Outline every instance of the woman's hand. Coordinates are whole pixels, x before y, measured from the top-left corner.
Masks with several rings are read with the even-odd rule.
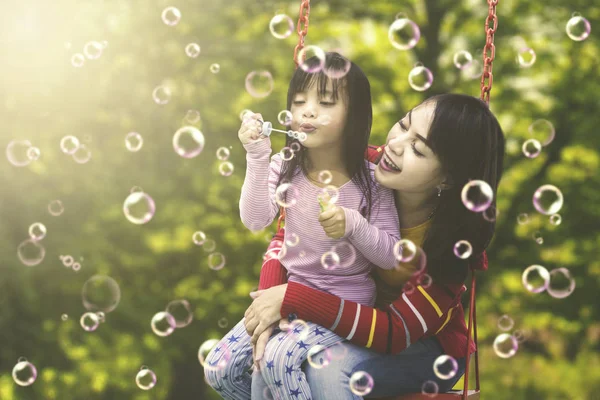
[[[252,343],[256,344],[260,335],[268,328],[272,325],[279,322],[282,317],[280,313],[281,308],[287,287],[287,283],[249,294],[255,299],[245,313],[245,327],[248,334],[252,336]]]

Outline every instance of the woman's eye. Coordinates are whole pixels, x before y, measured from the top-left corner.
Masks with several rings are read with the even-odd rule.
[[[336,104],[332,102],[319,102],[323,105],[330,106],[331,106]]]
[[[398,122],[400,126],[403,131],[407,131],[407,129],[402,120],[401,120]]]
[[[414,141],[412,144],[411,142],[411,146],[415,155],[418,157],[424,157],[424,155],[417,150],[416,147],[416,146]]]
[[[293,100],[293,104],[300,104],[304,103],[304,101],[298,100],[294,101]]]

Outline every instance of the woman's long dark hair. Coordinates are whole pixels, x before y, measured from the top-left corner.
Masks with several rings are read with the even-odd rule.
[[[486,104],[481,100],[471,96],[459,94],[442,94],[427,99],[424,103],[435,103],[435,109],[428,136],[434,150],[450,179],[451,188],[443,191],[430,228],[427,233],[423,245],[423,249],[427,257],[427,269],[434,282],[442,283],[463,283],[468,273],[468,261],[457,258],[453,250],[456,242],[460,240],[468,240],[474,249],[471,257],[479,255],[485,250],[491,241],[495,231],[496,201],[497,189],[503,172],[504,144],[504,136],[501,126]],[[467,210],[461,199],[461,190],[471,180],[482,180],[488,183],[493,190],[494,197],[486,216]]]
[[[342,160],[347,173],[364,194],[360,211],[368,219],[370,215],[372,203],[372,187],[374,183],[367,164],[364,159],[369,140],[372,122],[372,109],[370,87],[369,81],[363,71],[354,63],[335,52],[326,52],[324,68],[315,73],[308,73],[301,68],[297,68],[290,82],[287,97],[287,109],[291,110],[292,101],[297,93],[304,91],[315,82],[320,96],[324,96],[328,80],[332,81],[333,100],[337,101],[340,90],[345,97],[348,110],[342,136]],[[298,166],[306,176],[311,167],[306,153],[307,149],[303,148],[289,161],[284,161],[278,183],[289,182],[298,171]],[[313,68],[317,66],[320,61],[315,56],[305,61],[305,65]],[[286,136],[286,146],[290,146],[297,139]]]

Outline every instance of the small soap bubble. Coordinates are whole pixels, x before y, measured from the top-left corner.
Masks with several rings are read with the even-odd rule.
[[[225,265],[226,263],[226,259],[225,257],[222,253],[217,252],[210,254],[208,257],[208,264],[210,269],[215,270],[217,271],[222,269]]]
[[[85,44],[83,51],[85,55],[88,59],[98,59],[101,55],[103,51],[104,47],[102,44],[96,41],[92,41]]]
[[[499,211],[493,206],[491,206],[481,213],[483,214],[482,215],[485,220],[489,222],[495,222],[499,214]]]
[[[258,71],[253,71],[249,73],[246,77],[245,82],[245,87],[247,91],[252,97],[257,98],[263,98],[268,96],[272,92],[274,85],[272,74],[268,71],[264,70]]]
[[[446,380],[453,378],[456,374],[458,370],[458,364],[456,360],[452,357],[444,354],[436,358],[433,364],[433,370],[437,377],[441,379]]]
[[[41,154],[41,152],[39,148],[33,146],[29,148],[26,153],[28,159],[32,161],[34,161],[38,160]]]
[[[569,270],[565,268],[559,268],[552,270],[549,274],[549,283],[547,289],[548,294],[555,298],[561,299],[567,297],[574,291],[576,284],[574,279],[573,279]]]
[[[431,71],[426,67],[422,65],[417,64],[409,73],[408,78],[409,83],[412,88],[417,91],[425,91],[430,88],[433,82],[433,75]]]
[[[528,128],[528,130],[533,139],[537,140],[542,146],[546,146],[550,144],[554,140],[556,133],[554,126],[550,121],[544,119],[540,119],[533,122]]]
[[[281,111],[280,111],[277,118],[279,123],[282,125],[286,126],[290,126],[293,120],[293,116],[291,112],[287,110],[283,110]]]
[[[228,326],[228,322],[227,318],[223,317],[218,320],[218,325],[220,328],[224,328]]]
[[[536,59],[536,54],[534,50],[530,48],[525,47],[518,51],[518,53],[516,59],[517,62],[521,68],[530,68],[535,63]]]
[[[321,189],[318,195],[318,200],[325,203],[329,206],[336,204],[339,198],[339,190],[336,186],[332,185],[327,185]]]
[[[497,324],[499,329],[503,331],[509,331],[513,328],[514,324],[514,322],[512,318],[505,314],[500,317]]]
[[[199,155],[203,150],[205,143],[205,139],[203,133],[193,126],[184,126],[176,131],[173,137],[173,148],[177,154],[184,158],[193,158]]]
[[[475,212],[483,212],[492,204],[493,198],[493,190],[487,182],[480,180],[473,180],[464,185],[461,194],[461,198],[463,203],[468,210]]]
[[[318,46],[311,45],[303,47],[298,53],[298,60],[302,60],[299,66],[303,70],[308,73],[316,73],[320,71],[324,68],[325,64],[325,52]]]
[[[278,14],[273,17],[270,22],[269,27],[271,33],[275,38],[280,39],[284,39],[290,36],[294,29],[294,24],[292,20],[288,15],[284,14]]]
[[[63,203],[59,200],[54,200],[49,203],[48,208],[49,213],[53,216],[59,216],[64,212],[64,208]]]
[[[309,337],[310,333],[310,328],[308,324],[304,320],[300,319],[295,319],[289,323],[286,329],[284,329],[293,340],[305,340]]]
[[[234,166],[231,162],[227,161],[225,161],[219,164],[219,173],[223,176],[228,177],[232,175],[234,171]]]
[[[461,70],[462,70],[469,67],[473,61],[473,57],[472,57],[471,53],[465,50],[460,50],[454,54],[453,60],[455,67]]]
[[[543,244],[544,240],[542,235],[541,232],[537,231],[532,234],[533,239],[535,240],[537,244]]]
[[[521,330],[515,330],[513,334],[513,335],[519,344],[520,343],[524,342],[526,340],[526,336],[524,332]]]
[[[163,10],[163,11],[161,16],[164,23],[169,26],[173,26],[177,25],[180,21],[181,17],[181,13],[180,10],[175,7],[168,7]]]
[[[34,383],[37,377],[37,370],[35,366],[31,363],[25,360],[23,361],[18,361],[16,365],[14,366],[12,371],[12,375],[14,382],[21,386],[29,386]]]
[[[151,321],[151,326],[152,330],[157,336],[164,337],[168,336],[174,332],[176,325],[175,318],[171,314],[167,312],[161,311],[154,315]]]
[[[80,144],[80,145],[77,149],[72,155],[74,161],[80,164],[84,164],[88,162],[91,158],[92,154],[90,150],[88,149],[86,145],[82,144]]]
[[[62,314],[61,316],[61,320],[63,321],[67,321],[68,319],[68,315],[66,314]]]
[[[39,222],[31,224],[28,231],[30,238],[35,241],[38,241],[43,239],[46,235],[47,231],[45,225]]]
[[[298,245],[300,241],[300,240],[299,236],[295,233],[288,233],[286,236],[286,241],[285,239],[286,245],[286,246],[290,247],[294,247]]]
[[[187,123],[194,124],[199,123],[201,120],[201,116],[199,111],[195,110],[188,110],[185,115],[184,119]]]
[[[60,258],[62,262],[65,267],[72,267],[74,260],[72,256],[71,255],[67,255],[65,256],[60,256]]]
[[[96,313],[90,312],[86,312],[81,316],[80,320],[80,324],[83,329],[88,332],[92,332],[96,330],[98,327],[100,323],[99,319]]]
[[[529,216],[527,213],[520,213],[517,218],[517,222],[521,225],[527,224],[530,221]]]
[[[138,387],[143,390],[149,390],[153,388],[156,384],[157,380],[156,374],[151,370],[146,368],[142,368],[137,374],[135,380]]]
[[[338,254],[332,251],[328,251],[323,254],[321,258],[321,263],[324,269],[329,270],[335,269],[339,267],[340,265],[340,259]]]
[[[106,317],[104,312],[100,311],[96,313],[96,314],[100,323],[104,323],[106,321]]]
[[[197,231],[192,235],[192,239],[195,245],[200,246],[201,246],[205,243],[206,239],[206,235],[204,232],[200,231]]]
[[[388,38],[392,46],[400,50],[408,50],[414,48],[420,39],[420,30],[417,24],[407,18],[397,18],[390,26],[388,30]]]
[[[549,219],[551,224],[556,226],[561,224],[562,220],[562,217],[559,215],[561,214],[552,214]]]
[[[556,186],[550,185],[543,185],[536,190],[533,196],[533,204],[537,211],[545,215],[549,215],[556,214],[562,208],[564,200],[562,193]]]
[[[75,53],[71,58],[71,63],[74,67],[79,68],[83,67],[85,62],[85,57],[84,55],[80,53]]]
[[[29,140],[14,140],[9,143],[7,147],[6,152],[7,158],[10,163],[15,166],[20,167],[26,166],[31,163],[32,159],[28,156],[28,152],[32,145]]]
[[[423,274],[418,277],[416,283],[418,284],[417,285],[421,286],[426,289],[430,287],[433,281],[432,277],[430,275],[426,274]]]
[[[219,147],[216,152],[217,159],[222,160],[220,161],[225,161],[229,158],[230,154],[230,150],[226,147]]]
[[[217,371],[221,370],[227,366],[232,357],[232,353],[225,341],[221,342],[217,339],[209,339],[201,344],[198,353],[198,358],[200,363],[204,370],[213,371]],[[214,361],[206,361],[210,359]]]
[[[469,241],[463,240],[459,240],[454,246],[454,252],[455,256],[461,259],[465,259],[469,258],[472,254],[473,248],[472,250],[472,246]]]
[[[214,63],[210,65],[209,69],[211,73],[216,74],[220,72],[220,65],[216,63]]]
[[[315,369],[322,369],[330,364],[331,359],[326,348],[321,345],[317,344],[312,346],[309,350],[307,354],[307,360],[310,366]]]
[[[191,58],[196,58],[200,55],[201,51],[201,47],[196,43],[190,43],[186,45],[185,50],[186,55]]]
[[[332,173],[328,170],[323,170],[319,172],[318,178],[319,182],[323,184],[328,185],[332,182]]]
[[[164,86],[157,86],[153,91],[152,96],[155,103],[161,105],[167,104],[170,100],[172,95],[171,91],[168,87]]]
[[[213,252],[216,248],[216,244],[215,240],[211,239],[206,239],[203,245],[203,250],[206,252]]]
[[[421,393],[428,397],[433,398],[434,398],[438,395],[439,389],[438,384],[434,381],[429,380],[425,382],[424,382],[421,389]]]
[[[532,293],[540,293],[547,289],[550,281],[550,275],[547,269],[540,265],[531,265],[525,269],[522,275],[522,283],[526,290]]]
[[[81,268],[81,264],[78,262],[74,262],[72,265],[72,269],[76,272],[80,270]]]
[[[275,196],[277,204],[284,208],[288,208],[294,206],[297,202],[299,195],[297,188],[293,184],[289,183],[283,183],[278,186],[275,192]]]
[[[142,147],[143,143],[143,139],[141,135],[139,133],[135,132],[130,132],[126,135],[125,140],[126,149],[132,152],[136,152],[139,151]]]
[[[77,137],[69,135],[62,138],[60,143],[60,147],[63,152],[64,153],[70,155],[74,154],[80,146],[80,142]]]
[[[184,299],[179,300],[174,300],[169,303],[166,308],[165,311],[169,314],[174,318],[176,328],[182,328],[188,326],[192,322],[193,318],[193,314],[191,310],[191,306],[189,302]]]
[[[522,147],[522,151],[525,156],[529,158],[535,158],[541,153],[542,147],[540,143],[540,142],[535,139],[529,139],[524,142]]]
[[[85,282],[82,289],[82,301],[85,308],[90,311],[96,312],[101,311],[107,313],[112,311],[116,308],[120,301],[121,296],[120,287],[114,279],[105,275],[94,275]]]
[[[17,255],[22,264],[26,266],[34,266],[39,264],[43,261],[46,252],[44,247],[37,241],[32,239],[27,239],[19,244],[17,248]]]
[[[411,240],[407,239],[400,239],[394,246],[393,251],[397,261],[404,263],[407,263],[413,260],[417,252],[417,246]]]
[[[372,391],[374,384],[373,377],[372,379],[371,375],[364,371],[357,371],[351,375],[349,383],[352,393],[358,396],[366,396]]]
[[[129,195],[124,202],[123,207],[123,212],[127,219],[132,223],[139,225],[147,223],[153,218],[156,208],[154,200],[147,194],[143,192],[134,192]]]
[[[483,64],[477,59],[473,59],[473,61],[466,66],[461,70],[461,74],[466,78],[470,80],[481,79],[483,72]]]
[[[290,144],[290,147],[294,153],[298,153],[301,150],[302,146],[296,141],[295,141]]]
[[[566,32],[569,38],[575,41],[582,41],[586,39],[590,34],[591,30],[591,26],[588,20],[577,13],[573,13],[572,18],[567,22],[566,27]]]
[[[289,161],[293,158],[295,153],[294,152],[290,147],[283,147],[280,152],[280,154],[281,158],[285,161]]]
[[[494,341],[493,346],[495,352],[499,357],[504,358],[509,358],[515,355],[518,349],[518,342],[515,337],[507,333],[503,333],[498,335]]]

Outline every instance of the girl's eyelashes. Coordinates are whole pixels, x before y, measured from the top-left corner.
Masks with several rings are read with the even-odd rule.
[[[403,131],[407,131],[407,129],[402,120],[401,119],[398,123]]]
[[[320,104],[326,106],[332,106],[336,104],[335,102],[329,102],[321,101]],[[296,101],[291,102],[295,105],[299,105],[305,103],[305,101],[299,100],[297,101]]]
[[[420,158],[425,156],[417,150],[416,147],[416,142],[412,142],[411,145],[413,151],[416,156]]]

